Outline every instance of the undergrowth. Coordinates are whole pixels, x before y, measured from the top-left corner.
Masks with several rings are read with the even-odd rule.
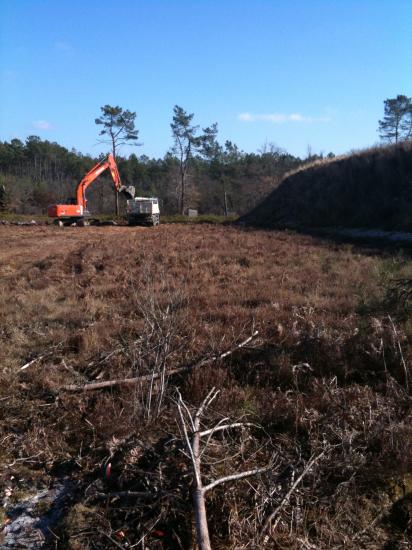
[[[236,472],[272,465],[265,473],[215,488],[207,495],[207,513],[213,548],[351,548],[405,548],[411,541],[412,439],[409,307],[390,292],[397,278],[407,278],[412,266],[408,256],[338,245],[291,233],[257,231],[217,225],[162,225],[157,228],[96,227],[77,229],[0,227],[3,246],[0,251],[0,349],[1,485],[14,493],[51,485],[56,478],[69,477],[78,487],[50,539],[50,547],[81,549],[143,544],[150,548],[190,548],[193,543],[190,464],[177,422],[176,389],[192,412],[214,386],[221,390],[204,419],[204,429],[226,421],[248,424],[244,428],[214,435],[202,457],[205,483]],[[149,375],[149,381],[88,392],[66,392],[62,387]],[[173,368],[200,365],[171,375]],[[259,331],[244,347],[236,346]],[[266,532],[263,525],[275,513]]]

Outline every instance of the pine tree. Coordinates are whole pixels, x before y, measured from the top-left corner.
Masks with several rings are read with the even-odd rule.
[[[98,135],[103,137],[100,143],[108,143],[111,145],[113,157],[115,157],[118,149],[120,145],[134,142],[135,145],[140,145],[137,143],[138,135],[138,131],[135,126],[136,113],[128,110],[124,110],[118,106],[106,105],[100,108],[102,112],[101,117],[95,119],[95,124],[104,126]],[[116,214],[119,215],[119,209],[118,194],[116,191]]]
[[[382,140],[391,143],[396,143],[412,138],[412,99],[402,95],[398,95],[396,98],[384,100],[384,118],[379,121],[379,132]]]
[[[184,214],[186,203],[186,185],[189,166],[191,161],[196,154],[208,158],[216,146],[217,124],[213,124],[209,127],[203,129],[203,133],[199,134],[199,127],[192,124],[194,114],[187,113],[182,107],[175,105],[173,119],[171,125],[172,135],[174,139],[173,153],[177,155],[179,163],[180,189],[179,208],[181,214]]]

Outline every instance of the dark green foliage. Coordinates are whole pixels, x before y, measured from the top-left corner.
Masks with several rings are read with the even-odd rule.
[[[0,212],[5,212],[8,208],[9,199],[7,190],[5,185],[0,181]]]
[[[138,131],[135,126],[136,113],[128,110],[124,110],[118,106],[104,105],[101,109],[101,117],[95,119],[95,124],[104,126],[98,135],[103,137],[99,142],[110,144],[112,151],[113,157],[117,158],[117,153],[120,146],[124,144],[129,144],[140,145],[137,143],[138,135]],[[115,190],[115,213],[119,216],[119,195]],[[104,199],[103,193],[101,198]]]
[[[391,143],[397,143],[400,141],[409,140],[412,136],[412,99],[403,95],[398,95],[396,98],[384,100],[384,118],[379,121],[379,132],[382,140]]]
[[[245,154],[236,145],[228,141],[222,147],[215,141],[214,126],[203,130],[204,140],[199,144],[200,150],[190,158],[190,172],[186,189],[186,207],[198,208],[199,214],[242,214],[257,203],[277,185],[284,173],[301,165],[300,159],[275,149],[257,154]],[[56,143],[31,136],[24,142],[16,139],[9,142],[0,142],[0,174],[8,190],[8,209],[14,213],[31,215],[42,214],[49,203],[66,201],[68,197],[73,197],[77,185],[84,175],[98,160],[75,150],[70,151]],[[179,202],[180,197],[179,176],[180,162],[175,153],[170,152],[162,159],[150,158],[144,155],[131,154],[128,159],[118,155],[116,160],[124,185],[136,185],[137,194],[141,196],[156,196],[160,198],[162,212],[166,215],[180,213]],[[87,191],[90,211],[94,214],[112,214],[114,205],[113,183],[108,175],[102,175]]]
[[[181,214],[184,214],[186,208],[187,186],[187,179],[190,166],[195,155],[202,156],[212,160],[218,152],[219,148],[216,138],[218,130],[216,122],[209,127],[203,129],[203,133],[199,133],[199,126],[194,126],[192,122],[194,114],[189,114],[181,107],[175,104],[173,119],[171,126],[172,133],[174,140],[173,153],[177,156],[179,169],[179,185],[180,189],[179,198],[179,210]]]
[[[101,109],[102,113],[100,117],[95,119],[95,124],[104,126],[98,135],[103,136],[101,143],[109,143],[112,147],[113,156],[116,156],[116,152],[119,146],[123,144],[133,142],[137,146],[138,131],[135,127],[135,123],[136,113],[128,110],[124,110],[118,106],[104,105]]]

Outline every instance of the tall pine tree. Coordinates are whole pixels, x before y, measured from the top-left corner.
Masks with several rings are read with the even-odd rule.
[[[135,126],[136,113],[128,110],[124,110],[118,106],[106,105],[100,108],[102,113],[100,117],[95,119],[95,124],[104,126],[99,133],[101,143],[109,143],[111,146],[114,159],[119,148],[122,144],[131,143],[137,145],[138,131]],[[116,214],[119,215],[119,205],[118,194],[116,191]]]
[[[384,100],[384,118],[379,121],[379,132],[382,140],[391,143],[396,143],[412,138],[412,100],[406,96],[402,95],[398,95],[396,98]]]

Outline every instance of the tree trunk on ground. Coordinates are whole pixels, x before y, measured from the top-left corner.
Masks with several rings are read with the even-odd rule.
[[[195,518],[197,538],[197,542],[200,550],[211,550],[211,546],[210,541],[208,528],[206,511],[205,500],[204,496],[203,489],[198,487],[199,488],[194,489],[193,497],[193,501],[195,514]]]

